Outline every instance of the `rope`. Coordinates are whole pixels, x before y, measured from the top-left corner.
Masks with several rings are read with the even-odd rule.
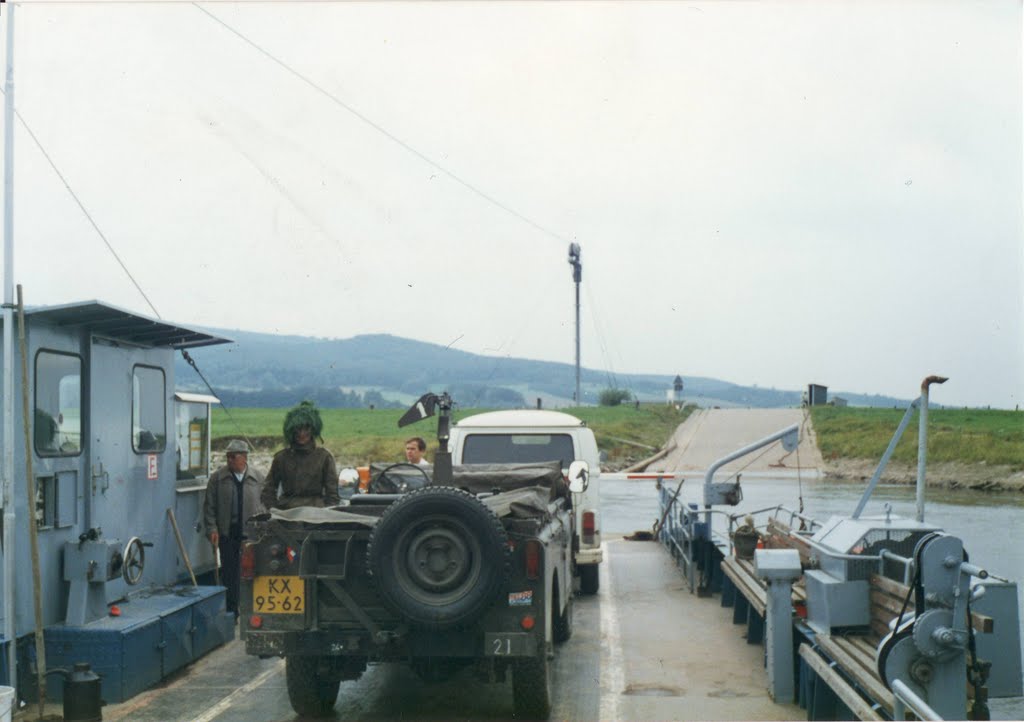
[[[745,465],[731,474],[730,476],[726,477],[726,481],[733,478],[737,477],[751,465],[775,447],[781,441],[777,440],[763,449],[762,452],[748,461]]]
[[[652,528],[653,534],[656,538],[663,526],[669,512],[677,500],[681,491],[681,488],[686,478],[680,480],[676,490],[671,500],[665,507],[665,509],[660,519],[656,521]],[[707,413],[702,413],[699,418],[697,425],[686,444],[679,453],[684,454],[706,419]]]
[[[802,493],[802,478],[801,471],[802,465],[799,452],[800,444],[805,437],[805,429],[810,417],[809,409],[804,408],[803,419],[798,435],[798,440],[796,449],[797,463],[798,492],[799,508],[799,512],[802,516],[804,512],[804,501]],[[801,518],[801,531],[805,530],[805,522]]]
[[[216,392],[203,374],[194,360],[185,349],[181,349],[182,356],[198,375],[213,396],[217,396]],[[254,445],[247,435],[242,431],[241,427],[231,414],[230,408],[221,401],[221,405],[225,412],[228,418],[234,426],[236,430],[249,446],[250,449],[255,449]]]
[[[112,245],[71,185],[64,174],[60,170],[37,136],[19,111],[15,110],[15,114],[43,157],[49,165],[89,223],[128,278],[158,319],[163,319],[154,305]],[[0,95],[5,95],[1,89]]]
[[[193,2],[194,7],[298,81],[327,99],[362,123],[385,137],[424,163],[486,202],[512,216],[542,234],[552,239],[568,243],[569,238],[544,226],[484,191],[431,158],[375,121],[294,68],[217,15],[211,12],[199,3]]]
[[[598,306],[590,285],[584,282],[584,289],[590,302],[591,320],[601,353],[607,366],[605,374],[610,388],[619,389],[619,380],[615,372],[614,367],[601,320],[599,316]],[[624,378],[624,386],[635,398],[636,394],[629,383],[628,379]]]

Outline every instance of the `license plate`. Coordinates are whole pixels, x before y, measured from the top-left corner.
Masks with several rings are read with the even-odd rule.
[[[485,633],[485,647],[484,652],[486,656],[508,656],[512,657],[531,656],[536,653],[536,641],[533,635],[522,633]]]
[[[304,581],[298,576],[258,576],[254,578],[253,591],[253,612],[260,614],[299,614],[305,612],[305,590]]]

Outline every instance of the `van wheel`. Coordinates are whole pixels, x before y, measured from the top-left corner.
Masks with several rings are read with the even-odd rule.
[[[514,665],[512,683],[513,681],[514,718],[528,720],[548,720],[551,710],[551,693],[550,670],[546,653],[542,651],[537,657],[517,660]]]
[[[324,717],[331,714],[336,702],[340,684],[340,680],[337,675],[326,675],[318,672],[319,658],[310,656],[287,656],[286,661],[286,685],[290,703],[296,713],[303,717]]]
[[[495,602],[506,579],[508,568],[508,538],[500,519],[473,495],[452,487],[425,487],[407,494],[388,508],[374,527],[367,550],[367,565],[383,601],[395,612],[417,627],[434,630],[448,629],[472,623]]]
[[[588,564],[579,566],[580,582],[580,589],[583,594],[592,595],[596,594],[599,589],[599,568],[597,564]]]
[[[556,587],[553,594],[552,601],[552,618],[553,638],[554,642],[559,643],[567,641],[571,638],[573,629],[573,604],[570,591],[570,598],[562,613],[557,613],[560,603],[560,594],[557,586],[559,580],[555,580]]]

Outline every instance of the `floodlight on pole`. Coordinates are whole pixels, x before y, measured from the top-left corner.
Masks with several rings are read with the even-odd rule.
[[[574,242],[569,244],[568,261],[573,268],[573,278],[575,286],[575,393],[574,398],[578,406],[582,404],[580,385],[580,284],[582,276],[581,251],[579,244]]]

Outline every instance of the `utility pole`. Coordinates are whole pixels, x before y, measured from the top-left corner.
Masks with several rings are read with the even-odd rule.
[[[573,277],[575,288],[575,400],[578,407],[582,404],[580,385],[580,284],[582,275],[581,252],[579,244],[570,243],[568,262],[573,268]]]
[[[7,11],[6,26],[5,96],[4,103],[4,228],[3,321],[3,438],[2,471],[3,541],[3,632],[7,645],[7,662],[8,684],[17,688],[16,619],[14,580],[16,520],[14,498],[14,408],[13,364],[14,354],[13,330],[14,326],[13,241],[14,61],[14,3],[4,3],[3,8]]]

